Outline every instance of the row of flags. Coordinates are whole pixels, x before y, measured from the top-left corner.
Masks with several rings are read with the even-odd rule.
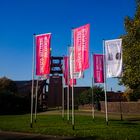
[[[86,25],[76,28],[72,30],[73,36],[73,41],[72,45],[69,49],[69,55],[64,57],[64,72],[63,72],[65,80],[65,84],[68,85],[69,82],[70,86],[72,84],[76,84],[76,79],[83,78],[84,76],[84,71],[89,68],[89,42],[90,24],[86,24]],[[93,57],[93,68],[94,82],[97,83],[104,83],[104,79],[106,74],[106,78],[115,77],[120,77],[122,72],[122,39],[116,39],[112,40],[108,40],[104,41],[104,54],[93,54],[92,59]],[[47,33],[45,34],[36,35],[35,37],[36,45],[36,75],[39,76],[49,75],[50,73],[50,60],[51,52],[50,48],[51,40],[51,33]],[[105,75],[103,74],[106,73]]]
[[[115,39],[113,40],[108,40],[104,42],[105,46],[105,54],[93,54],[93,60],[94,80],[95,83],[104,83],[104,73],[106,73],[106,78],[119,77],[121,77],[122,73],[122,39]]]
[[[64,57],[63,73],[65,81],[65,85],[71,85],[72,89],[72,120],[73,130],[74,128],[74,88],[73,88],[76,83],[76,80],[80,78],[84,78],[84,71],[89,68],[91,63],[89,63],[89,48],[90,28],[90,24],[86,24],[86,25],[76,28],[72,30],[72,43],[70,49],[69,47],[68,55]],[[106,78],[116,77],[120,77],[122,73],[122,39],[115,39],[113,40],[105,40],[103,43],[103,54],[92,54],[93,67],[93,71],[94,83],[104,83],[105,93],[105,101],[106,119],[107,125],[108,123],[107,106],[106,85]],[[45,33],[47,34],[43,34],[35,35],[36,57],[36,74],[37,76],[46,77],[50,75],[51,50],[50,45],[51,47],[51,33]],[[32,128],[33,118],[33,102],[34,80],[32,80],[32,84],[31,105],[31,126]],[[64,116],[64,92],[62,92],[62,101],[63,101],[62,105],[63,107],[62,116]],[[69,112],[68,110],[69,106],[69,86],[68,86],[67,107],[67,112]],[[92,114],[94,114],[94,111],[93,102],[92,103]],[[32,78],[34,78],[34,66],[33,64],[33,69]],[[37,91],[36,93],[36,106],[37,104]],[[93,101],[93,90],[92,92],[92,101]],[[68,115],[69,117],[69,113],[67,113]],[[92,84],[93,86],[93,81]]]

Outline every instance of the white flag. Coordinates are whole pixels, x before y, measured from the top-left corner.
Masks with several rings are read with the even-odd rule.
[[[106,68],[106,76],[107,78],[114,77],[120,77],[122,72],[122,39],[115,39],[113,40],[109,40],[105,41],[105,52]]]
[[[75,72],[74,69],[74,48],[72,47],[71,46],[69,50],[70,54],[70,57],[69,55],[70,59],[70,78],[73,79],[71,78],[76,79],[83,78],[84,76],[83,72],[82,71],[78,72]],[[73,77],[72,75],[73,72]]]

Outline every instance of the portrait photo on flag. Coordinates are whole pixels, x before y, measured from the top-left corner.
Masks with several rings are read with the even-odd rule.
[[[106,71],[106,76],[107,78],[116,77],[120,77],[122,73],[122,39],[115,39],[113,40],[106,40],[105,43],[105,55]]]

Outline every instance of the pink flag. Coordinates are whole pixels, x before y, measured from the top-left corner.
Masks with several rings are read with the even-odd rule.
[[[103,59],[103,55],[101,54],[94,54],[93,57],[94,62],[93,60],[94,64],[93,63],[94,66],[94,82],[97,83],[104,83],[104,74]]]
[[[68,85],[72,86],[72,82],[74,86],[75,84],[76,86],[76,79],[73,79],[73,81],[70,77],[69,84],[68,82],[69,66],[68,58],[69,59],[66,55],[64,58],[64,69],[63,73],[64,75],[65,83],[66,85],[70,84]]]
[[[68,85],[68,75],[69,69],[68,71],[69,67],[68,62],[68,57],[66,55],[64,58],[64,68],[63,75],[64,73],[65,84]]]
[[[50,74],[50,46],[51,34],[49,33],[47,34],[36,35],[36,75],[43,75]]]
[[[74,57],[75,63],[74,61],[75,65],[75,72],[79,72],[84,70],[88,68],[89,68],[89,53],[88,55],[89,51],[89,33],[90,25],[88,24],[85,25],[80,27],[73,30],[74,42]]]
[[[69,84],[72,88],[72,85],[76,85],[76,79],[70,79]]]

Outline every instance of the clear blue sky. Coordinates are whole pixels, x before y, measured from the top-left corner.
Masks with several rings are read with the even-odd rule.
[[[5,76],[14,80],[31,80],[32,58],[32,47],[33,33],[37,34],[51,32],[52,34],[52,41],[51,45],[52,49],[52,56],[61,56],[66,55],[67,51],[67,47],[71,41],[71,27],[78,27],[87,23],[90,23],[91,27],[90,32],[90,52],[98,53],[102,53],[102,39],[112,39],[117,38],[121,35],[125,33],[124,26],[124,17],[127,16],[133,17],[135,10],[135,0],[78,0],[0,0],[0,77]],[[78,85],[91,85],[90,69],[85,72],[85,79],[78,81]],[[109,79],[108,82],[109,90],[112,86],[114,90],[119,90],[122,88],[117,86],[117,82],[113,79]]]

